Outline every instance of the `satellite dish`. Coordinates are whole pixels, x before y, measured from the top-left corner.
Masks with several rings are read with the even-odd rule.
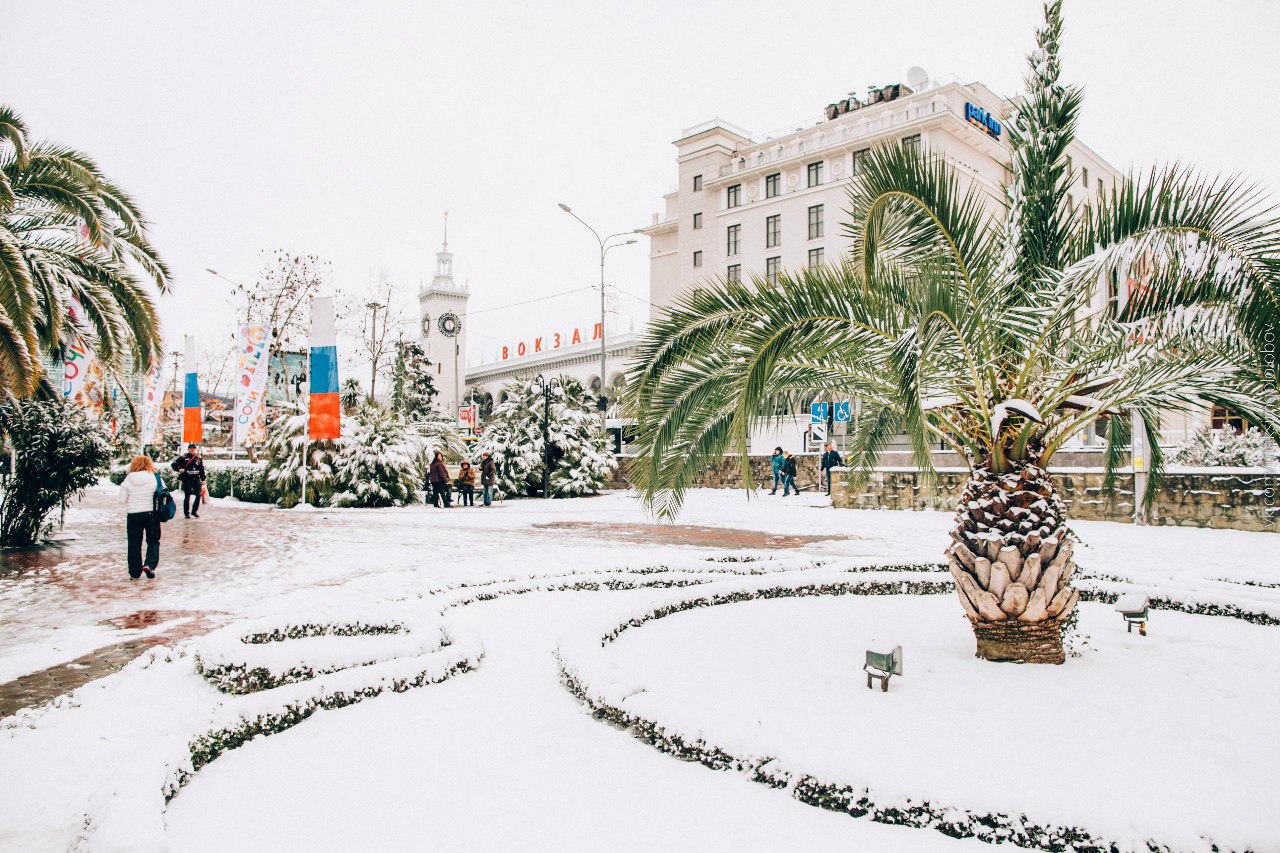
[[[918,90],[924,87],[929,81],[929,76],[927,71],[919,66],[913,66],[907,70],[907,79],[908,83],[913,89]]]

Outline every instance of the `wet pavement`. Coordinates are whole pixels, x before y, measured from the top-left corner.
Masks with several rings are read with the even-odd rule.
[[[536,529],[572,530],[607,539],[654,545],[680,545],[713,548],[760,549],[792,549],[818,542],[845,539],[850,537],[839,535],[806,535],[774,534],[761,531],[688,525],[678,525],[574,521],[559,521],[533,525]]]
[[[129,580],[126,569],[123,514],[115,499],[115,488],[97,487],[67,513],[66,531],[76,538],[30,550],[0,553],[0,717],[41,703],[115,671],[149,648],[198,635],[294,592],[343,586],[359,580],[409,572],[414,586],[453,581],[508,565],[523,572],[542,568],[517,557],[535,538],[570,555],[576,547],[597,551],[606,541],[719,549],[791,549],[839,536],[810,536],[702,526],[629,523],[619,516],[631,513],[628,504],[604,500],[507,502],[505,507],[434,510],[423,507],[362,511],[288,510],[219,500],[204,508],[199,519],[176,518],[162,527],[161,556],[156,579]]]

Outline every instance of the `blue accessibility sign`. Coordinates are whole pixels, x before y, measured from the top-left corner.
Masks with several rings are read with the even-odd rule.
[[[811,423],[827,423],[829,408],[829,403],[825,402],[816,402],[811,404]]]
[[[851,405],[850,401],[836,401],[834,404],[834,422],[850,422],[851,418]]]

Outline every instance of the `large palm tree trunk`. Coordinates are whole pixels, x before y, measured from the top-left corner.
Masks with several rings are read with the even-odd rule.
[[[976,468],[961,498],[947,554],[960,601],[972,624],[977,641],[977,656],[987,660],[1061,664],[1065,659],[1062,640],[1063,624],[1077,603],[1079,592],[1069,585],[1075,566],[1065,524],[1065,508],[1046,470],[1032,464],[1019,464],[1009,473],[996,474],[983,467]]]

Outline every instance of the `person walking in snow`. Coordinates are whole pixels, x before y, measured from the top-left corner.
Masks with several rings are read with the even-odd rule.
[[[475,472],[468,461],[462,460],[458,477],[459,488],[462,498],[462,506],[474,506]]]
[[[840,454],[835,449],[833,443],[828,443],[824,452],[821,458],[821,470],[825,475],[827,496],[831,495],[832,468],[842,465],[842,460]]]
[[[795,458],[789,451],[784,454],[784,461],[781,469],[784,488],[784,496],[788,496],[792,489],[798,496],[799,490],[795,483],[795,478],[797,474],[797,464]]]
[[[781,470],[785,461],[782,447],[775,447],[771,461],[773,480],[773,487],[770,493],[772,495],[776,494],[781,478]]]
[[[186,454],[177,458],[171,465],[172,469],[177,471],[184,495],[183,509],[185,518],[199,518],[199,510],[206,476],[203,461],[197,444],[190,443]]]
[[[441,508],[441,498],[445,508],[451,507],[451,490],[448,470],[444,461],[444,454],[440,451],[436,451],[429,470],[429,483],[432,496],[432,500],[434,508]]]
[[[480,464],[481,483],[483,490],[483,504],[486,508],[491,506],[493,494],[496,486],[496,465],[490,452],[484,452]]]
[[[119,488],[118,501],[126,507],[127,561],[129,575],[132,580],[137,580],[144,572],[149,579],[154,579],[158,563],[161,532],[161,523],[155,514],[155,496],[159,485],[152,460],[144,455],[138,455],[130,462],[129,471]],[[144,558],[142,551],[144,535],[146,543],[146,553]]]

